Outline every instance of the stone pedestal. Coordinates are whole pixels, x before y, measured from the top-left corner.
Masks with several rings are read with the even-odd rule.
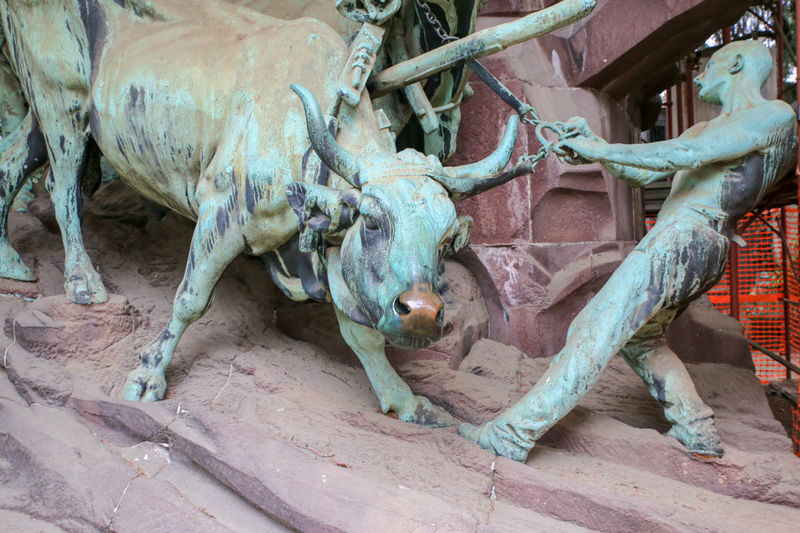
[[[475,274],[483,290],[490,316],[490,337],[514,345],[532,357],[552,355],[562,347],[570,321],[602,285],[631,248],[636,234],[634,220],[634,192],[606,173],[599,165],[568,166],[552,156],[539,164],[534,174],[461,202],[458,208],[474,217],[476,222],[470,249],[459,257]],[[638,131],[621,104],[595,90],[569,87],[554,56],[536,40],[513,48],[505,53],[482,60],[483,64],[516,94],[535,106],[543,121],[562,121],[576,115],[584,115],[598,134],[613,142],[632,142]],[[502,134],[502,126],[511,110],[485,85],[476,78],[470,81],[476,95],[464,105],[456,164],[488,153]],[[523,127],[513,160],[525,153],[536,153],[540,146],[532,127]],[[488,13],[507,13],[514,3],[517,9],[537,2],[489,2]],[[478,25],[489,26],[508,20],[501,17],[483,17]]]

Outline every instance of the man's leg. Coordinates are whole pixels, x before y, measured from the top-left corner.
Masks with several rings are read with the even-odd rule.
[[[665,309],[652,318],[625,346],[620,353],[646,384],[652,396],[662,404],[666,419],[674,425],[667,434],[680,442],[691,452],[707,455],[722,456],[723,452],[713,418],[713,411],[701,400],[685,367],[675,353],[667,346],[664,332],[677,314],[677,309]]]
[[[494,420],[479,428],[464,423],[458,430],[461,435],[498,454],[523,462],[537,439],[578,404],[583,397],[595,384],[611,359],[646,322],[659,311],[664,301],[664,287],[656,280],[665,278],[659,260],[648,251],[636,248],[623,262],[606,284],[573,321],[568,332],[565,347],[557,354],[547,370],[534,387],[517,403]]]

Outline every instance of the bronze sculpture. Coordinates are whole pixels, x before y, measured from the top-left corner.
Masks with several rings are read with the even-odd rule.
[[[2,151],[0,275],[26,279],[31,275],[5,237],[7,207],[31,171],[49,159],[47,181],[66,250],[65,291],[72,302],[88,304],[106,301],[106,290],[83,246],[79,215],[81,176],[98,148],[128,184],[144,196],[197,221],[185,272],[174,301],[172,317],[162,331],[140,354],[141,366],[130,374],[122,398],[149,401],[162,399],[166,386],[164,373],[182,334],[210,305],[214,288],[226,265],[241,252],[265,256],[273,278],[291,298],[333,300],[343,336],[362,361],[384,411],[394,410],[402,420],[430,425],[452,425],[455,419],[411,392],[387,361],[383,349],[386,339],[401,346],[421,346],[442,335],[443,303],[438,294],[443,257],[468,243],[472,220],[457,216],[452,201],[511,180],[517,173],[501,174],[515,145],[518,120],[513,116],[498,150],[482,162],[446,169],[437,158],[410,149],[396,153],[386,117],[372,109],[370,97],[359,97],[351,105],[341,99],[342,74],[370,67],[371,57],[353,56],[339,35],[322,23],[307,19],[285,22],[225,2],[77,0],[69,2],[51,0],[35,3],[8,1],[0,3],[4,34],[11,62],[31,109],[19,127],[5,142]],[[567,0],[527,20],[530,37],[564,25],[593,9],[594,0]],[[493,33],[495,46],[503,42],[503,27]],[[316,98],[329,113],[324,117]]]
[[[573,120],[570,127],[581,136],[563,140],[557,148],[569,162],[599,161],[613,174],[637,187],[674,174],[672,189],[655,225],[570,326],[565,346],[555,357],[547,371],[525,397],[494,420],[479,428],[463,423],[460,434],[501,455],[523,462],[538,438],[576,405],[595,383],[612,357],[619,352],[646,383],[652,395],[663,405],[666,419],[673,424],[668,434],[681,442],[687,449],[698,454],[718,456],[723,453],[710,408],[703,403],[681,361],[667,346],[663,335],[668,324],[693,300],[713,286],[725,270],[729,243],[739,219],[754,207],[770,186],[790,169],[797,145],[795,112],[785,102],[765,100],[759,91],[773,69],[770,51],[755,41],[734,42],[717,51],[695,81],[701,100],[723,106],[720,117],[694,126],[674,140],[638,145],[610,145],[593,134],[582,119]]]

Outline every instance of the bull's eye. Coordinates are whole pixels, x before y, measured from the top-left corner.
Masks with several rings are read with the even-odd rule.
[[[363,222],[366,229],[372,231],[376,231],[380,229],[379,222],[374,217],[366,215],[362,215],[363,217]]]

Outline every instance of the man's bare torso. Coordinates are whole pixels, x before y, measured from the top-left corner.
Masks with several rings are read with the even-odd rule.
[[[658,219],[663,220],[686,214],[687,210],[702,215],[721,231],[726,232],[732,231],[739,219],[754,208],[770,187],[789,170],[793,159],[792,154],[796,147],[793,123],[778,124],[770,133],[772,140],[769,147],[732,160],[714,163],[700,168],[681,171],[675,175],[671,191],[662,209]],[[711,130],[718,130],[722,132],[731,127],[739,127],[759,113],[761,107],[773,107],[782,103],[770,102],[738,114],[724,116],[696,125],[683,135],[690,137],[696,137]]]

